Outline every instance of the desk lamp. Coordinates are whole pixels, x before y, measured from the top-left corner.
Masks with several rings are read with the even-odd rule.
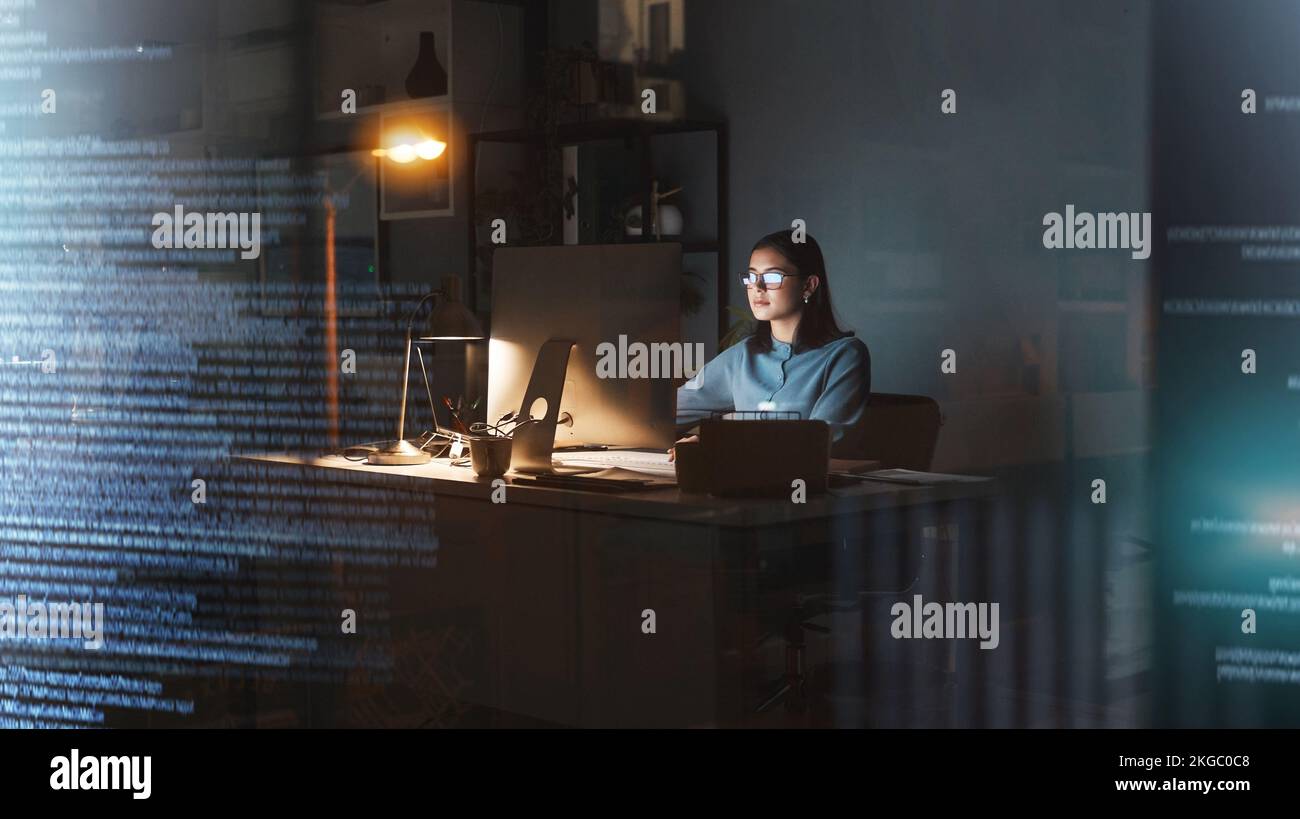
[[[409,380],[409,371],[412,348],[414,341],[470,341],[484,339],[482,328],[477,319],[459,300],[459,280],[453,277],[444,277],[441,288],[424,296],[411,313],[405,334],[405,360],[396,441],[390,445],[370,454],[367,463],[378,465],[407,465],[428,463],[432,456],[420,447],[404,439],[404,432]],[[429,318],[418,336],[414,335],[415,318],[422,306],[429,300],[442,297],[429,314]]]

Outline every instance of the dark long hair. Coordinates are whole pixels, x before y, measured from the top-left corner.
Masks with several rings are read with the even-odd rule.
[[[795,242],[792,230],[782,230],[764,236],[751,248],[751,254],[760,249],[772,249],[785,258],[802,278],[816,275],[820,280],[804,308],[791,345],[796,351],[821,347],[831,341],[854,334],[840,328],[835,320],[824,258],[820,247],[812,235],[804,233],[801,242]],[[747,341],[755,351],[769,351],[772,346],[770,321],[757,321],[755,331]]]

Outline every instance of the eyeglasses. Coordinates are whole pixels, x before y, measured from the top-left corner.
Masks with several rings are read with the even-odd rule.
[[[763,290],[775,290],[781,288],[786,277],[798,277],[802,274],[794,273],[786,273],[775,270],[771,270],[758,274],[751,271],[739,274],[741,283],[747,288],[753,288],[761,282]]]

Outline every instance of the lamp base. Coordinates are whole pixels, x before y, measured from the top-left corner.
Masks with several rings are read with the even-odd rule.
[[[375,465],[415,465],[427,463],[431,460],[431,454],[406,440],[400,440],[382,449],[371,453],[367,458],[367,463]]]

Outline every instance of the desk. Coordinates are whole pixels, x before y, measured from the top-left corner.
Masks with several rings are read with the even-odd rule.
[[[761,686],[752,651],[761,624],[755,614],[767,567],[819,546],[822,564],[841,560],[824,546],[861,539],[873,517],[883,516],[944,535],[947,546],[928,565],[927,586],[943,598],[957,601],[956,504],[991,496],[992,480],[921,487],[866,481],[796,503],[789,499],[713,498],[668,488],[620,495],[506,482],[505,503],[492,503],[493,482],[441,460],[413,466],[377,467],[339,457],[262,454],[242,459],[285,471],[284,478],[391,490],[395,503],[433,504],[438,557],[425,589],[409,591],[419,606],[481,609],[486,658],[471,696],[480,705],[557,724],[595,726],[630,725],[656,726],[744,724]],[[655,611],[656,632],[642,633],[643,610]]]

